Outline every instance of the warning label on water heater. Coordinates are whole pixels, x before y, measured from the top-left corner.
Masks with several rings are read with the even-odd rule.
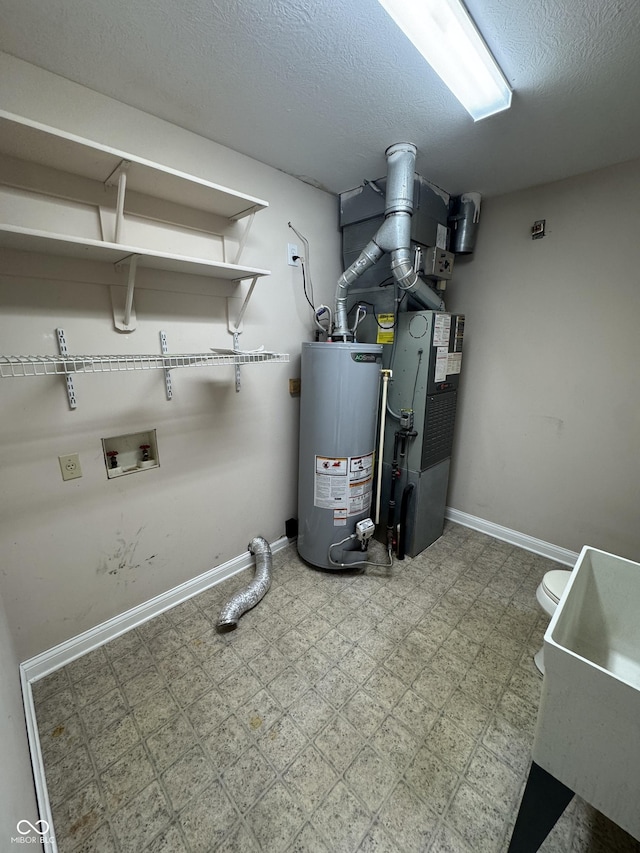
[[[344,457],[335,457],[315,456],[314,506],[334,511],[334,526],[344,526],[347,517],[369,511],[373,484],[373,452],[362,456]]]

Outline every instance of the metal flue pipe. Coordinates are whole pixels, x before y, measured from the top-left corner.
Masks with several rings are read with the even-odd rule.
[[[241,616],[248,610],[254,607],[265,595],[271,585],[272,555],[268,542],[263,537],[255,537],[249,544],[248,549],[256,558],[256,563],[254,579],[246,588],[235,594],[221,610],[218,621],[218,629],[229,630],[235,628]]]
[[[410,238],[416,151],[416,146],[411,143],[395,143],[384,152],[387,159],[387,178],[384,222],[356,260],[339,278],[336,294],[336,318],[332,340],[353,340],[353,335],[348,326],[346,305],[348,287],[382,257],[385,252],[391,254],[391,271],[399,286],[404,289],[414,287],[418,280],[411,261]]]

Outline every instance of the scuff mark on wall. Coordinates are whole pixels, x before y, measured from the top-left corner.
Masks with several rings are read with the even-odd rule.
[[[135,562],[135,552],[138,547],[140,536],[144,529],[144,524],[138,530],[131,541],[129,542],[124,538],[124,534],[118,533],[117,540],[118,546],[113,553],[104,555],[96,569],[96,575],[104,575],[117,576],[126,569],[130,571],[138,569],[144,564],[149,562],[155,558],[155,554],[141,562]]]
[[[72,623],[76,625],[85,625],[89,616],[94,609],[94,604],[90,604],[88,607],[79,612],[75,612],[72,614],[62,618],[62,623]]]
[[[561,437],[563,433],[565,424],[564,420],[560,418],[554,416],[540,415],[541,420],[554,429],[557,437]]]

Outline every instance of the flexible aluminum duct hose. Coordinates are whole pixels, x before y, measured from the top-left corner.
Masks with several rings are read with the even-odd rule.
[[[271,550],[267,541],[261,537],[255,537],[249,544],[248,549],[256,558],[256,565],[254,579],[246,588],[235,594],[221,610],[218,622],[218,628],[235,628],[241,616],[248,610],[254,607],[266,594],[271,584],[272,558]]]

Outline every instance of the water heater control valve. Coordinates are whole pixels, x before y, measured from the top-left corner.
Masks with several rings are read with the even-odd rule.
[[[372,537],[375,531],[375,525],[371,518],[366,518],[356,523],[356,534],[359,541],[365,544]]]

